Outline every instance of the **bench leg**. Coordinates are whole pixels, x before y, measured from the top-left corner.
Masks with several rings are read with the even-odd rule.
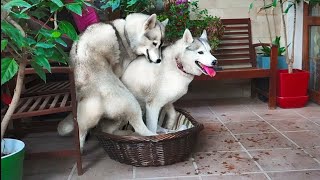
[[[276,86],[277,82],[276,80],[276,76],[271,76],[269,79],[269,90],[268,97],[269,99],[268,103],[269,109],[276,109],[276,89],[277,91]]]

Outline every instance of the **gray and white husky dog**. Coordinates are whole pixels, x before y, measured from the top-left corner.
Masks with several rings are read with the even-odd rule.
[[[173,44],[163,49],[162,54],[163,58],[161,64],[151,64],[147,62],[145,57],[140,57],[131,63],[130,64],[125,71],[121,79],[124,84],[134,95],[142,106],[142,108],[146,110],[146,123],[148,128],[154,133],[157,131],[158,119],[161,108],[163,107],[168,116],[166,127],[171,129],[175,123],[176,117],[176,112],[172,104],[188,92],[188,86],[194,78],[196,76],[203,74],[211,76],[215,76],[216,73],[213,67],[216,65],[217,60],[210,52],[211,48],[208,42],[206,31],[204,30],[200,38],[193,38],[192,35],[188,29],[186,29],[182,38],[177,41]]]
[[[109,133],[117,133],[118,127],[121,123],[129,122],[138,134],[145,136],[155,135],[145,125],[142,118],[142,112],[139,103],[132,94],[123,84],[120,79],[127,65],[139,55],[144,55],[146,62],[152,64],[161,62],[161,53],[160,49],[163,41],[165,31],[165,27],[168,21],[159,22],[155,14],[149,16],[144,14],[134,13],[127,16],[126,19],[119,19],[114,21],[109,24],[99,23],[89,26],[86,30],[80,37],[78,41],[73,44],[70,54],[70,59],[71,65],[74,69],[77,99],[78,104],[77,111],[77,119],[79,127],[80,148],[83,149],[85,138],[89,129],[97,125],[100,119],[105,119],[112,120],[114,125],[108,128]],[[61,135],[66,135],[73,131],[72,115],[68,115],[58,126],[58,133]]]

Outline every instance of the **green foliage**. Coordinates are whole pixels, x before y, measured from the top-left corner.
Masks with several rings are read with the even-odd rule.
[[[66,47],[67,45],[62,38],[63,34],[76,41],[78,37],[76,30],[69,22],[63,21],[57,21],[58,29],[47,29],[43,27],[39,29],[30,29],[27,22],[32,17],[39,19],[47,23],[54,20],[52,18],[54,13],[58,12],[65,8],[72,12],[81,15],[83,5],[88,3],[83,0],[76,0],[72,3],[66,4],[61,0],[50,0],[46,1],[40,0],[12,0],[8,2],[1,2],[2,11],[6,11],[11,18],[18,24],[21,26],[25,33],[25,37],[17,27],[13,26],[11,22],[6,18],[1,19],[1,51],[4,55],[1,61],[1,84],[2,84],[10,80],[18,71],[18,63],[22,61],[22,58],[28,57],[31,65],[42,79],[46,82],[46,75],[43,69],[47,69],[50,73],[51,69],[49,60],[66,64],[68,56],[63,50],[62,47]]]
[[[280,39],[281,37],[279,36],[275,36],[277,37],[273,40],[272,44],[273,44],[277,45],[278,49],[278,56],[282,56],[285,51],[286,51],[286,47],[281,47],[280,43]],[[261,51],[263,52],[263,56],[270,56],[271,52],[271,48],[268,46],[262,46],[262,47]]]
[[[2,58],[1,61],[1,85],[2,85],[10,79],[17,73],[18,69],[18,65],[14,59],[12,58]]]
[[[137,12],[150,14],[150,12],[154,9],[155,5],[154,6],[155,1],[151,0],[101,0],[99,1],[103,4],[102,5],[100,8],[104,10],[108,8],[111,8],[112,11],[119,10],[120,10],[123,17],[124,17],[131,13]]]
[[[200,36],[205,28],[207,31],[209,42],[213,50],[216,49],[224,32],[223,26],[220,20],[220,18],[209,15],[207,9],[200,10],[198,5],[198,1],[194,1],[192,2],[188,2],[180,4],[173,3],[169,4],[168,9],[161,13],[158,17],[159,20],[164,20],[167,18],[169,19],[169,23],[166,27],[166,39],[172,42],[182,37],[185,29],[188,28],[192,32],[193,36]],[[190,13],[189,9],[191,10],[192,14],[197,20],[190,20]]]

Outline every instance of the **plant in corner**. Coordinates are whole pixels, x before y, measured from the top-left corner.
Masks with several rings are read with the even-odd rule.
[[[49,60],[66,64],[68,55],[63,51],[63,47],[67,47],[67,43],[61,37],[66,36],[75,41],[78,37],[74,28],[69,22],[57,20],[57,13],[64,8],[81,15],[83,6],[89,4],[83,0],[76,0],[70,4],[65,4],[60,0],[43,1],[39,0],[15,0],[7,1],[3,0],[1,3],[1,87],[11,79],[16,76],[14,93],[10,104],[1,122],[1,154],[5,156],[1,156],[1,179],[10,180],[22,179],[22,169],[24,153],[24,143],[18,140],[3,138],[8,125],[19,101],[22,89],[25,69],[30,65],[43,80],[46,81],[46,76],[44,70],[51,71]],[[39,29],[35,30],[31,30],[28,22],[32,20],[31,16],[45,21],[44,25]],[[54,29],[46,29],[45,25],[52,22]]]

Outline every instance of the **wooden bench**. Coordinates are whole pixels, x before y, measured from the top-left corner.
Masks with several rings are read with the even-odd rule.
[[[196,80],[213,80],[236,79],[252,79],[251,84],[251,96],[254,97],[257,91],[258,92],[268,97],[268,105],[270,109],[276,109],[276,92],[277,60],[277,46],[271,44],[271,52],[270,69],[262,69],[257,67],[256,58],[256,47],[261,46],[270,46],[270,44],[263,43],[253,44],[252,40],[251,21],[249,17],[244,19],[222,19],[225,30],[221,43],[217,49],[212,53],[218,60],[218,65],[222,70],[218,70],[216,76],[212,78],[205,76],[201,76],[196,78]],[[268,92],[264,92],[260,90],[255,87],[255,79],[260,78],[265,78],[265,77],[269,78],[269,88]]]

